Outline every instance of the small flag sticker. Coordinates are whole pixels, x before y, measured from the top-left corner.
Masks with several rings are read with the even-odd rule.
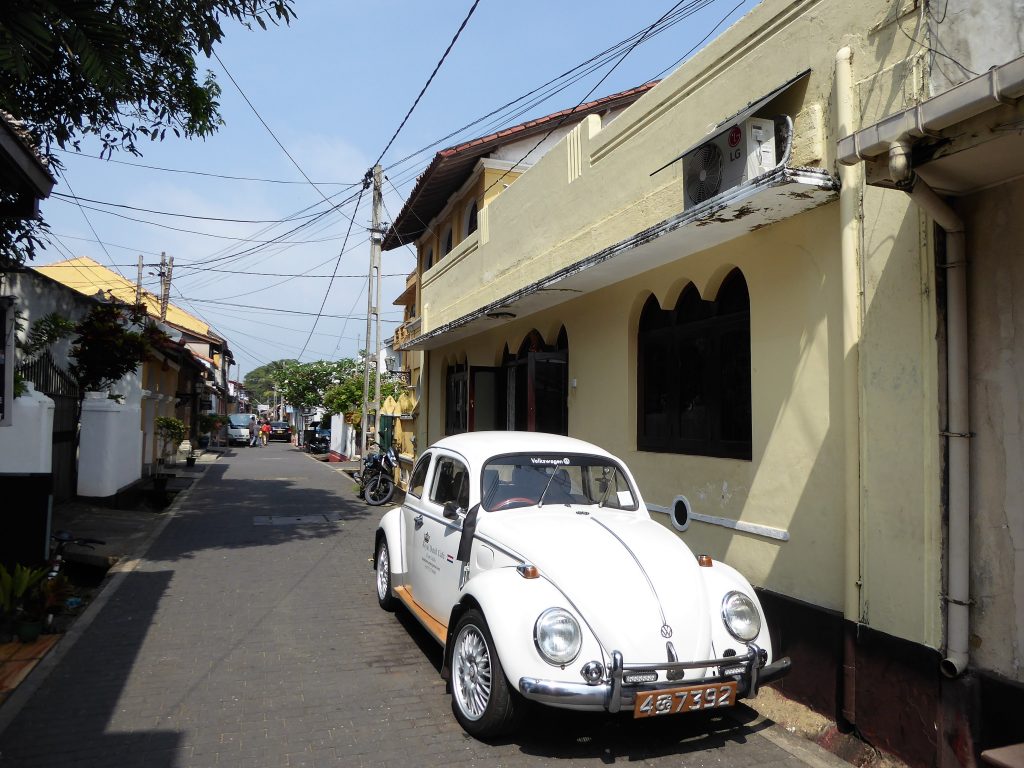
[[[454,561],[454,557],[451,553],[446,556],[447,558],[447,562],[449,563],[453,563]]]

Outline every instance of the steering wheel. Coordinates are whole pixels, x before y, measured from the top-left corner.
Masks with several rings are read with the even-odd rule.
[[[537,502],[531,499],[523,497],[511,497],[500,502],[493,508],[495,512],[513,503],[520,502],[524,503],[527,505],[533,505]]]

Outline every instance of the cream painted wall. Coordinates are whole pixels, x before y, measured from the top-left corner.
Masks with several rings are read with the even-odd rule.
[[[836,0],[766,0],[714,42],[635,103],[603,131],[598,117],[591,117],[576,131],[579,141],[562,141],[488,207],[489,242],[460,262],[458,274],[424,287],[424,305],[430,318],[425,333],[666,218],[682,210],[681,162],[652,176],[652,172],[701,139],[713,125],[807,68],[812,72],[803,90],[803,109],[794,109],[797,133],[804,141],[795,151],[795,163],[814,163],[818,154],[832,155],[828,125],[808,126],[812,120],[826,121],[830,115],[835,52],[846,43],[855,48],[855,69],[860,80],[883,69],[864,89],[863,97],[878,108],[906,100],[906,73],[890,67],[910,56],[912,44],[892,24],[873,34],[867,32],[883,18],[890,5],[882,0],[853,4]],[[582,174],[570,182],[570,151],[580,153]],[[493,253],[505,253],[514,245],[519,259],[495,258]],[[848,30],[865,30],[861,36],[850,35]],[[820,141],[821,129],[828,140]]]
[[[782,542],[696,522],[684,536],[693,548],[727,560],[757,584],[832,610],[844,607],[844,398],[856,397],[860,408],[861,621],[885,633],[935,647],[941,644],[941,519],[932,256],[917,213],[903,195],[866,188],[863,200],[863,336],[859,350],[861,385],[857,392],[843,392],[841,251],[839,205],[830,204],[727,243],[430,353],[428,441],[443,434],[444,365],[454,360],[493,366],[505,342],[513,351],[532,327],[551,343],[563,323],[569,337],[569,377],[579,383],[569,396],[569,434],[599,443],[628,461],[648,502],[667,506],[677,494],[686,495],[697,512],[785,529],[791,540]],[[859,111],[867,116],[902,107],[925,83],[907,76],[918,64],[910,43],[893,24],[880,24],[891,4],[882,0],[853,4],[832,0],[767,0],[603,130],[597,118],[587,120],[486,208],[488,237],[423,282],[424,331],[432,330],[681,211],[680,163],[651,177],[649,173],[701,139],[708,127],[809,67],[812,75],[784,98],[796,120],[795,161],[833,167],[834,56],[843,44],[853,47]],[[743,270],[751,296],[753,456],[752,462],[636,451],[636,326],[642,304],[652,291],[668,307],[689,280],[709,299],[732,266]],[[574,177],[572,153],[578,153],[580,175]]]
[[[1019,310],[1024,302],[1024,265],[1020,258],[1020,244],[1024,239],[1024,225],[1019,212],[1024,209],[1024,181],[1015,181],[964,199],[959,207],[967,226],[969,311],[971,427],[976,439],[972,440],[971,531],[971,652],[974,663],[1024,683],[1024,466],[1024,314]]]

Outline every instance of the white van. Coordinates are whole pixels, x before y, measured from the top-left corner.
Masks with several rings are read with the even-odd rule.
[[[248,413],[236,413],[228,415],[228,422],[227,426],[228,434],[228,445],[237,443],[248,444],[250,437],[250,421],[253,415]]]

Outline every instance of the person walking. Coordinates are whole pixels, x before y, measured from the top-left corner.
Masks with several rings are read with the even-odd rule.
[[[250,447],[255,447],[259,445],[259,429],[257,420],[255,415],[252,415],[249,424],[250,439],[249,444]]]
[[[266,447],[268,444],[271,427],[269,421],[264,420],[260,427],[260,439],[262,447]]]

